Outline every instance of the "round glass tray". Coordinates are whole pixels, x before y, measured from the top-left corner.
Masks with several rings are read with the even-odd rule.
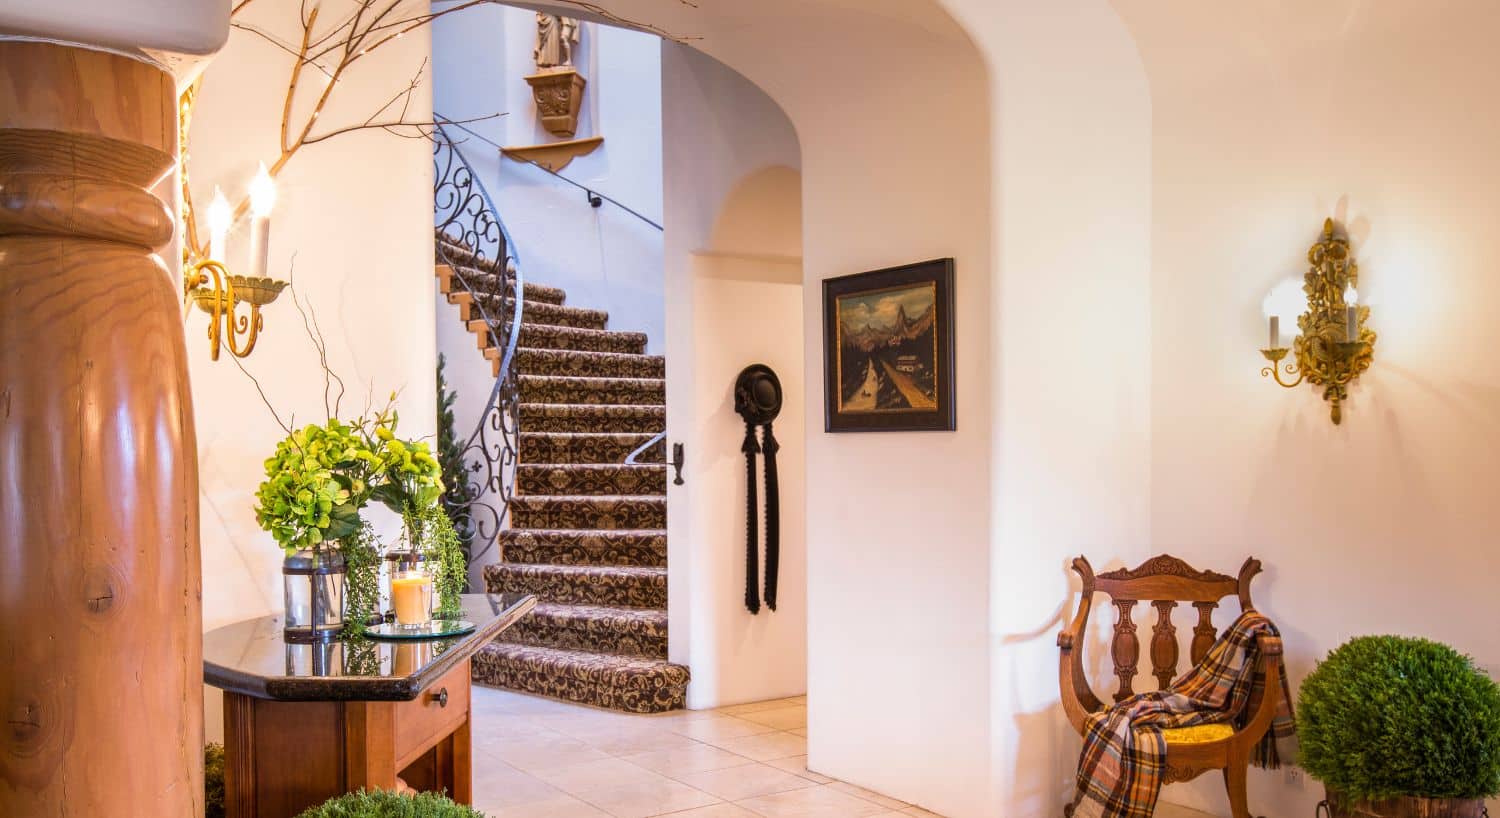
[[[368,627],[365,632],[367,636],[378,639],[401,640],[420,640],[455,636],[472,632],[476,627],[475,623],[465,620],[445,620],[435,619],[423,626],[405,626],[390,622]]]

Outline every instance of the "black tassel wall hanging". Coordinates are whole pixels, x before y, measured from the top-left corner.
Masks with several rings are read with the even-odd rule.
[[[744,418],[746,430],[741,449],[746,458],[747,489],[746,540],[746,608],[753,614],[759,614],[762,598],[759,583],[757,485],[755,462],[757,454],[764,453],[766,497],[765,502],[765,557],[764,602],[773,612],[776,608],[777,577],[779,566],[779,491],[776,467],[776,456],[779,446],[772,432],[772,422],[779,413],[782,403],[782,389],[776,374],[764,364],[752,364],[739,374],[735,387],[735,411]],[[757,426],[764,426],[763,443],[757,439]]]

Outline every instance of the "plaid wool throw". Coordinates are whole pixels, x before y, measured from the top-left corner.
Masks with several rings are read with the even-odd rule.
[[[1136,695],[1088,718],[1079,766],[1072,818],[1149,818],[1153,815],[1165,771],[1166,745],[1161,730],[1228,721],[1238,729],[1251,719],[1265,693],[1265,682],[1255,673],[1260,635],[1280,636],[1270,620],[1253,610],[1244,612],[1205,655],[1204,660],[1164,690]],[[1271,727],[1252,753],[1252,764],[1273,769],[1291,752],[1295,726],[1284,669],[1279,680],[1282,695]]]

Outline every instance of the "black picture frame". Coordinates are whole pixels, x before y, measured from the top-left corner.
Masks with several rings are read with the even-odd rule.
[[[954,350],[954,258],[943,258],[823,280],[825,400],[825,432],[952,431],[956,429]]]

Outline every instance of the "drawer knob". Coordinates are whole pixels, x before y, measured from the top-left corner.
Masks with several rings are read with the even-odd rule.
[[[446,687],[442,687],[437,693],[430,694],[430,698],[438,703],[439,707],[445,708],[448,702],[449,695]]]

